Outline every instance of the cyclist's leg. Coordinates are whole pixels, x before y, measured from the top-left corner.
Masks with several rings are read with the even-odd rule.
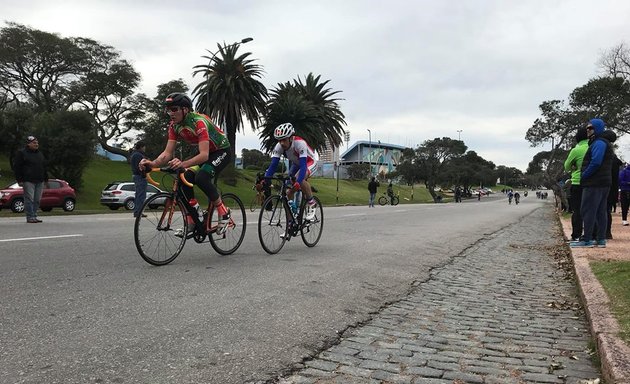
[[[221,219],[219,224],[227,224],[227,220],[229,219],[229,211],[222,202],[220,195],[215,185],[213,184],[212,179],[229,164],[231,157],[228,151],[224,150],[220,150],[210,154],[207,162],[202,165],[195,179],[195,183],[207,196],[213,204]]]

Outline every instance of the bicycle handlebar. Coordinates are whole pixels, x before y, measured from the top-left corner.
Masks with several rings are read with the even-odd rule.
[[[157,171],[170,174],[175,174],[179,175],[179,179],[186,185],[192,188],[194,185],[186,180],[184,176],[184,172],[188,169],[173,169],[169,167],[161,167],[159,168],[152,168],[147,172],[146,176],[148,182],[155,186],[159,188],[160,184],[155,181],[150,175],[151,172],[157,172]]]

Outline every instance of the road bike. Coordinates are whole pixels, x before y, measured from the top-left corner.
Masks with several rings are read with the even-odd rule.
[[[263,202],[263,207],[260,212],[258,222],[258,233],[260,242],[263,248],[267,253],[272,254],[279,252],[287,241],[296,236],[300,235],[305,245],[309,247],[314,247],[321,238],[324,222],[323,208],[320,199],[313,195],[316,202],[316,212],[313,220],[308,220],[304,217],[306,212],[307,199],[301,199],[298,209],[294,212],[289,204],[289,199],[287,193],[287,189],[291,187],[291,178],[287,176],[268,177],[282,182],[283,187],[280,188],[280,194],[270,196]]]
[[[378,201],[381,206],[387,205],[387,204],[391,203],[392,206],[395,206],[399,204],[399,198],[397,195],[393,195],[389,196],[384,192],[382,197],[381,195],[378,200]]]
[[[203,243],[207,238],[215,251],[222,255],[229,255],[236,251],[243,241],[246,230],[246,216],[245,209],[240,199],[232,193],[225,193],[220,196],[224,204],[231,212],[231,217],[225,230],[218,230],[219,213],[211,201],[203,215],[203,222],[199,217],[197,210],[190,204],[184,193],[182,184],[193,187],[184,177],[184,170],[173,170],[169,168],[154,168],[150,172],[159,171],[165,173],[164,177],[169,177],[173,179],[173,185],[170,192],[164,192],[153,195],[144,202],[140,215],[136,218],[134,228],[134,237],[136,248],[143,259],[150,264],[158,266],[165,265],[173,261],[181,252],[187,240],[191,238],[198,243]],[[149,172],[147,176],[147,181],[156,186],[161,185],[152,179]],[[150,208],[155,206],[163,207],[156,209]]]

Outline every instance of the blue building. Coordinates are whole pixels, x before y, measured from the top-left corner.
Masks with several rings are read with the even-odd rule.
[[[399,145],[377,142],[361,141],[357,141],[341,155],[340,163],[341,167],[340,177],[345,178],[344,166],[359,163],[367,163],[371,165],[371,174],[376,175],[385,175],[395,170],[401,159],[403,151],[407,147]]]

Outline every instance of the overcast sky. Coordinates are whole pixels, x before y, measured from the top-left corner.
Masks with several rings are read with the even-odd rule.
[[[278,84],[313,73],[329,81],[330,88],[342,91],[340,106],[345,115],[351,144],[358,140],[371,140],[414,147],[426,140],[445,136],[462,139],[469,148],[497,165],[514,166],[524,171],[534,154],[551,146],[532,148],[524,138],[526,131],[540,114],[538,107],[542,101],[568,98],[571,91],[599,74],[598,61],[602,52],[622,42],[630,44],[630,0],[508,1],[321,0],[317,1],[262,0],[98,1],[16,1],[0,0],[2,19],[20,23],[65,37],[88,37],[117,48],[142,76],[141,91],[153,98],[157,85],[182,77],[191,89],[203,79],[192,77],[192,66],[206,62],[200,57],[216,49],[217,42],[232,43],[248,36],[255,39],[241,47],[240,51],[249,51],[265,71],[262,81],[270,90]],[[257,134],[248,125],[237,137],[237,154],[244,148],[260,148]],[[623,140],[619,156],[630,159],[630,147]]]

